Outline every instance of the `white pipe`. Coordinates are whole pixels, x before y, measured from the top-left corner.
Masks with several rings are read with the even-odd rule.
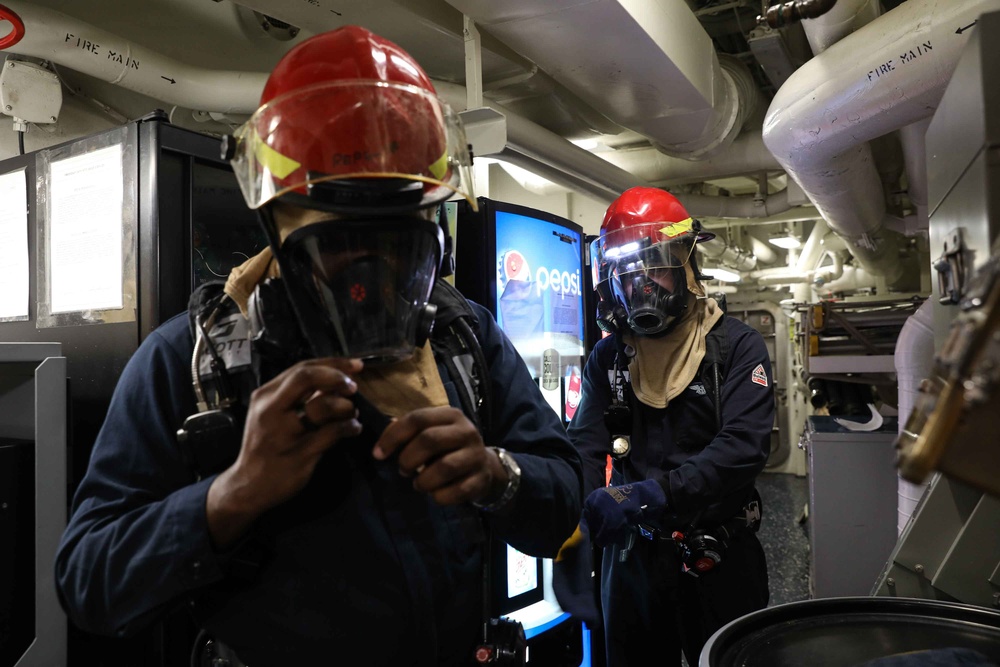
[[[727,147],[710,158],[694,161],[668,156],[653,148],[616,150],[598,153],[599,157],[647,181],[663,185],[673,185],[762,172],[780,170],[781,166],[765,145],[760,132],[749,129]]]
[[[727,267],[740,272],[750,271],[756,268],[757,260],[751,253],[730,243],[724,235],[718,235],[710,241],[699,242],[696,246],[705,256]]]
[[[734,218],[759,218],[768,217],[782,213],[790,209],[787,188],[765,197],[756,195],[722,196],[716,196],[685,194],[681,193],[675,195],[689,213],[695,217]]]
[[[839,40],[872,21],[881,14],[879,0],[838,0],[834,7],[821,16],[814,19],[807,19],[802,21],[802,26],[813,54],[817,55]]]
[[[637,186],[651,186],[648,182],[604,160],[558,135],[486,98],[484,104],[504,116],[505,143],[500,152],[474,152],[479,157],[491,157],[514,164],[559,185],[588,195],[608,205],[626,189]],[[458,84],[434,80],[436,93],[456,111],[465,111],[467,97],[465,87]]]
[[[63,66],[173,105],[212,112],[249,114],[257,109],[267,74],[226,70],[212,70],[194,67],[133,43],[119,36],[60,12],[20,0],[4,0],[3,4],[18,15],[25,24],[25,35],[9,51],[20,55],[44,59]]]
[[[666,142],[659,140],[657,134],[647,134],[655,148],[668,155],[689,160],[702,160],[721,153],[735,140],[751,115],[763,104],[763,98],[747,66],[735,58],[717,55],[718,64],[715,71],[715,102],[710,116],[711,120],[704,130],[682,141]],[[655,125],[662,124],[658,120]]]
[[[933,300],[927,298],[917,311],[906,320],[900,332],[895,350],[894,359],[898,383],[899,430],[902,430],[916,401],[921,381],[931,374],[934,360]],[[930,483],[914,484],[900,477],[898,483],[898,532],[901,534],[921,497]]]
[[[813,283],[819,287],[825,284],[838,280],[843,274],[844,262],[840,253],[836,252],[828,252],[824,254],[830,256],[833,261],[833,265],[821,266],[816,268],[813,272]]]
[[[900,138],[907,178],[908,194],[911,202],[915,207],[918,227],[926,230],[929,224],[928,215],[928,188],[925,135],[932,118],[928,117],[900,129]]]
[[[772,264],[777,261],[777,254],[770,245],[750,235],[751,252],[756,256],[759,263],[766,264]]]
[[[982,12],[1000,8],[1000,0],[971,0],[945,3],[938,0],[909,0],[836,43],[800,67],[776,93],[764,122],[764,142],[789,174],[799,184],[835,232],[844,238],[856,260],[870,273],[884,275],[890,284],[902,274],[896,246],[884,227],[885,199],[868,142],[933,114],[968,39],[968,32],[956,35],[956,27],[972,24]]]
[[[758,275],[762,272],[753,272],[748,276],[759,286],[770,286],[787,285],[811,283],[813,280],[813,272],[800,273],[791,271],[786,267],[779,269],[775,269],[776,273],[769,273],[762,275]]]
[[[836,280],[832,281],[821,286],[817,286],[817,292],[826,295],[843,292],[849,292],[861,289],[872,288],[876,286],[876,276],[869,273],[862,267],[852,266],[845,266],[841,277]]]
[[[822,239],[821,242],[822,248],[828,252],[845,251],[847,250],[846,244],[842,238],[832,232],[828,232]]]
[[[800,250],[798,257],[795,263],[795,267],[799,273],[811,272],[817,265],[823,253],[823,239],[829,234],[829,228],[824,220],[819,220],[814,225],[808,237]]]
[[[734,140],[759,99],[759,90],[742,63],[719,58],[712,40],[690,8],[680,1],[652,2],[645,0],[565,0],[555,3],[532,0],[447,0],[450,5],[516,52],[525,57],[574,94],[615,123],[643,135],[661,149],[691,159],[701,159],[723,149]]]

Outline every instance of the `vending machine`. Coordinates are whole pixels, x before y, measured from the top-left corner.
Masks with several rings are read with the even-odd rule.
[[[535,209],[479,197],[477,211],[466,201],[457,204],[455,285],[468,298],[488,308],[520,354],[546,401],[567,425],[579,405],[582,369],[587,351],[587,325],[588,318],[584,238],[581,227],[565,218]],[[573,661],[573,665],[590,665],[588,630],[559,607],[552,589],[552,561],[524,555],[506,544],[498,544],[493,549],[492,588],[494,612],[522,623],[529,645],[529,664],[564,665],[567,647],[579,648],[582,662]]]

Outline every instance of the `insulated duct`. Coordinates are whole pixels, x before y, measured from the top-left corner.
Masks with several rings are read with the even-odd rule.
[[[756,268],[757,258],[749,252],[733,244],[722,234],[717,234],[715,239],[696,243],[696,247],[706,258],[731,269],[742,272],[750,271]]]
[[[879,0],[837,0],[835,5],[822,15],[813,19],[806,19],[802,21],[802,26],[811,49],[814,55],[818,55],[833,44],[876,19],[881,13]]]
[[[720,59],[709,36],[686,3],[664,0],[562,0],[541,3],[536,0],[447,0],[450,4],[474,21],[480,29],[496,37],[611,120],[648,138],[654,145],[667,153],[691,159],[703,159],[725,149],[735,138],[759,101],[759,92],[746,67],[736,60]]]
[[[10,51],[18,54],[44,59],[172,105],[209,112],[249,114],[255,112],[268,74],[197,68],[169,58],[60,12],[32,5],[22,0],[4,0],[5,5],[20,16],[25,25],[25,34]],[[648,183],[578,147],[559,136],[507,110],[501,110],[506,120],[507,146],[500,157],[564,186],[609,203],[628,187]],[[438,94],[456,109],[464,109],[466,96],[465,87],[434,81]]]
[[[600,157],[644,180],[666,186],[783,169],[771,152],[767,148],[759,131],[745,131],[726,148],[705,159],[694,161],[669,156],[653,148],[615,150],[598,153]]]
[[[899,428],[901,433],[911,412],[918,395],[921,381],[931,375],[934,359],[933,299],[926,299],[917,311],[907,318],[900,332],[895,350],[894,360],[898,383],[898,398]],[[925,484],[914,484],[900,477],[898,483],[898,519],[897,528],[900,535],[906,526],[916,506],[930,482],[930,477]]]
[[[969,37],[957,29],[974,23],[982,12],[1000,8],[1000,0],[971,0],[946,4],[937,0],[910,0],[837,42],[802,66],[778,91],[764,119],[764,142],[792,178],[799,184],[835,232],[845,239],[851,253],[868,274],[883,275],[890,285],[902,275],[896,237],[885,228],[886,201],[868,142],[933,114]]]
[[[610,203],[629,187],[651,185],[647,182],[615,166],[556,134],[494,103],[484,100],[489,106],[462,112],[468,138],[473,147],[474,156],[492,157],[512,163],[564,187],[589,195],[604,203]],[[463,86],[446,82],[434,81],[437,94],[455,110],[465,109],[467,99],[466,90]]]
[[[202,69],[170,58],[68,15],[21,0],[3,0],[3,4],[18,15],[25,24],[24,36],[8,50],[20,55],[43,59],[170,104],[209,112],[250,114],[257,109],[267,75],[253,72]]]
[[[683,204],[688,213],[695,217],[730,218],[760,218],[769,217],[789,210],[788,193],[786,189],[767,196],[751,195],[727,196],[718,196],[696,195],[679,193],[674,195]]]

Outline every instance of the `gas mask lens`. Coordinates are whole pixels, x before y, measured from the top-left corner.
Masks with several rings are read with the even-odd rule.
[[[372,362],[389,362],[409,358],[416,346],[423,344],[429,334],[433,318],[433,308],[428,302],[440,259],[442,243],[440,228],[434,222],[413,218],[378,221],[328,221],[309,224],[291,233],[281,247],[292,275],[289,288],[297,290],[311,309],[305,323],[311,330],[303,333],[314,342],[313,347]],[[316,336],[324,338],[318,346]]]

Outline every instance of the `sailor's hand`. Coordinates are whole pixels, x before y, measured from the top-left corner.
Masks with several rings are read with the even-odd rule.
[[[224,526],[247,525],[263,512],[293,497],[308,483],[322,454],[340,440],[358,435],[361,431],[355,407],[350,398],[358,389],[351,376],[361,371],[363,364],[360,360],[327,358],[310,360],[298,363],[254,391],[250,401],[241,449],[236,461],[213,482],[208,494],[207,508],[210,529],[217,546],[227,541]]]
[[[476,426],[458,409],[450,407],[435,407],[415,410],[393,421],[385,430],[373,448],[373,456],[381,461],[397,453],[400,474],[412,478],[415,490],[430,494],[439,505],[451,505],[482,500],[501,494],[507,483],[507,475],[496,453],[486,447]]]

